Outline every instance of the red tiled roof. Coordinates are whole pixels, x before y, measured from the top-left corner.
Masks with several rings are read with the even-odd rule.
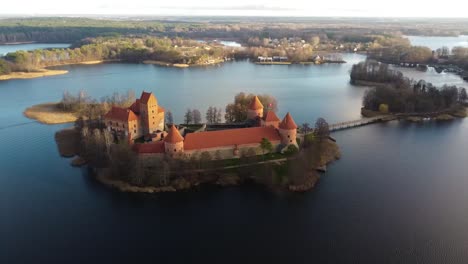
[[[249,108],[251,110],[257,110],[262,109],[264,108],[262,104],[257,96],[255,96],[252,100],[250,105]]]
[[[161,113],[165,112],[165,109],[162,107],[158,105],[158,112]]]
[[[284,118],[281,122],[279,126],[279,128],[289,130],[297,129],[297,126],[295,122],[289,112],[288,112]]]
[[[277,116],[273,111],[268,111],[264,117],[265,118],[263,118],[265,122],[279,122],[280,120]]]
[[[127,121],[125,122],[136,120],[139,118],[137,116],[132,110],[118,107],[112,107],[110,111],[103,117],[106,119],[110,119],[122,121]]]
[[[165,151],[164,141],[157,141],[157,142],[141,144],[134,144],[133,146],[133,150],[139,154],[143,154],[160,153],[164,153]]]
[[[169,128],[169,130],[168,134],[164,139],[164,141],[170,143],[176,143],[184,141],[184,139],[180,134],[177,128],[173,125]]]
[[[140,99],[136,99],[136,101],[128,108],[134,112],[134,113],[139,114],[140,110]]]
[[[254,127],[252,128],[245,128],[225,130],[200,132],[187,134],[184,143],[184,149],[187,150],[206,149],[226,146],[230,146],[250,144],[260,143],[263,138],[266,138],[271,141],[281,141],[279,134],[275,128],[271,127]]]
[[[152,95],[153,96],[154,96],[151,92],[147,93],[149,92],[145,92],[143,91],[141,96],[140,98],[140,102],[144,104],[147,104],[148,102]]]

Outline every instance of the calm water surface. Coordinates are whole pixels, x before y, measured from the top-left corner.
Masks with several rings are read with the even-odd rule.
[[[4,45],[0,45],[0,56],[6,55],[6,54],[10,52],[14,52],[20,50],[32,50],[36,49],[55,48],[66,48],[70,46],[70,44],[60,43],[32,43],[30,44],[20,44]]]
[[[468,36],[466,35],[461,35],[457,37],[451,37],[429,36],[406,36],[410,41],[412,45],[419,46],[426,46],[432,49],[432,50],[436,50],[445,46],[449,48],[450,50],[454,47],[459,46],[464,47],[468,47]]]
[[[86,89],[90,95],[97,97],[132,88],[139,93],[143,89],[155,92],[161,104],[174,112],[179,122],[186,107],[196,107],[203,111],[211,104],[222,108],[239,91],[272,94],[279,100],[280,115],[290,110],[298,123],[324,116],[332,122],[359,118],[359,109],[364,88],[348,86],[350,64],[305,67],[257,66],[242,61],[215,68],[172,69],[144,65],[118,64],[68,67],[70,74],[39,79],[0,82],[0,263],[100,263],[141,262],[178,263],[210,262],[330,263],[468,263],[468,195],[467,158],[465,154],[468,147],[468,121],[460,120],[445,124],[428,123],[417,125],[396,122],[363,127],[334,134],[342,150],[343,158],[332,165],[313,191],[303,194],[273,194],[261,187],[247,186],[223,189],[212,187],[181,193],[159,195],[125,194],[102,186],[89,177],[84,169],[69,167],[69,159],[59,157],[53,138],[54,132],[68,125],[43,126],[22,116],[23,108],[36,103],[59,100],[64,90],[75,91]],[[360,61],[362,56],[350,55],[345,60]]]

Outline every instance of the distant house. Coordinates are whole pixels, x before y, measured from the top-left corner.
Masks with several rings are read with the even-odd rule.
[[[313,57],[312,60],[315,64],[319,64],[323,62],[323,58],[318,55],[317,55]]]

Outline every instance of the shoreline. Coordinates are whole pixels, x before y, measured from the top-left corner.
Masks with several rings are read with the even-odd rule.
[[[22,42],[14,42],[0,43],[0,45],[17,45],[26,44],[30,44],[39,43],[36,41],[24,41]]]
[[[151,65],[155,65],[167,67],[182,68],[196,67],[209,66],[217,65],[225,62],[223,61],[225,60],[218,60],[211,63],[205,64],[190,64],[176,63],[172,63],[160,61],[152,60],[145,60],[141,63]]]
[[[174,192],[189,190],[202,184],[210,184],[222,187],[235,186],[241,186],[247,179],[242,180],[240,176],[230,171],[223,172],[222,168],[213,174],[217,176],[204,174],[200,174],[191,179],[187,179],[184,177],[173,179],[170,185],[166,186],[137,186],[127,182],[117,179],[113,179],[108,168],[94,170],[94,176],[96,180],[108,187],[114,188],[122,192],[145,193],[151,193]],[[267,184],[262,183],[262,177],[255,175],[249,177],[249,180],[267,188],[280,189],[291,192],[305,192],[311,190],[320,179],[320,174],[316,174],[312,171],[304,171],[308,176],[305,182],[299,185],[288,184],[284,186],[270,186]],[[338,145],[334,142],[328,140],[328,146],[321,157],[320,167],[316,169],[317,171],[326,172],[326,166],[341,158],[341,152]],[[260,165],[262,162],[258,162]]]
[[[2,75],[0,75],[0,81],[10,80],[19,79],[29,79],[45,77],[49,76],[62,75],[66,74],[69,72],[66,70],[57,70],[41,69],[35,72],[12,72],[8,74]]]
[[[96,180],[105,185],[123,192],[153,193],[168,192],[173,192],[193,189],[205,184],[223,187],[234,186],[240,186],[248,182],[253,182],[267,188],[293,192],[304,192],[312,189],[318,181],[320,177],[320,173],[326,173],[326,166],[341,158],[341,152],[337,143],[333,139],[329,139],[323,142],[323,150],[316,168],[312,170],[305,170],[303,173],[307,175],[307,179],[301,183],[288,182],[280,185],[271,185],[264,181],[268,175],[251,174],[246,177],[237,173],[238,166],[224,166],[202,170],[196,169],[188,173],[187,175],[183,174],[173,178],[171,180],[167,186],[141,185],[135,185],[130,182],[113,177],[109,167],[99,168],[87,167],[92,171],[91,174]],[[70,166],[80,167],[87,166],[87,161],[80,157],[80,147],[79,132],[73,127],[69,127],[56,132],[55,138],[61,157],[71,158]],[[285,158],[269,161],[266,163],[271,163],[286,169],[289,165]],[[259,156],[258,161],[244,165],[255,168],[266,162]]]
[[[306,61],[302,62],[291,62],[287,61],[279,62],[260,62],[256,61],[258,62],[253,62],[254,64],[259,65],[314,65],[333,64],[342,64],[347,62],[345,61],[324,61],[320,63],[310,62]]]
[[[71,65],[92,65],[101,64],[107,62],[114,62],[112,61],[94,60],[92,61],[86,61],[74,63],[67,63],[55,65],[47,66],[43,68],[38,69],[32,72],[12,72],[8,74],[0,75],[0,81],[20,79],[31,79],[44,77],[51,76],[68,74],[70,72],[67,70],[62,70],[48,69],[52,67],[57,67]]]
[[[39,104],[26,108],[23,114],[28,118],[33,119],[43,124],[59,124],[70,123],[75,122],[78,118],[76,114],[72,112],[63,111],[57,108],[57,103],[42,103],[44,104]]]

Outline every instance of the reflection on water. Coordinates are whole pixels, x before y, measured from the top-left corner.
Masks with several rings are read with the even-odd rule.
[[[54,48],[66,48],[70,46],[70,44],[60,43],[32,43],[28,44],[24,44],[4,45],[0,45],[0,56],[4,56],[8,53],[13,52],[20,50],[33,50],[37,49]]]
[[[22,116],[22,110],[33,104],[58,100],[65,89],[75,92],[84,87],[94,98],[133,88],[138,92],[144,89],[155,92],[161,104],[176,113],[179,122],[186,108],[197,106],[202,110],[211,105],[222,107],[238,92],[270,93],[278,98],[281,115],[290,110],[298,123],[322,116],[334,121],[358,118],[363,88],[348,85],[350,64],[306,67],[259,66],[244,62],[235,62],[219,67],[184,69],[161,68],[150,65],[119,64],[84,66],[69,66],[70,75],[0,83],[0,162],[0,263],[64,263],[156,261],[164,263],[211,262],[305,263],[312,261],[319,263],[468,263],[466,220],[468,216],[468,186],[466,150],[468,146],[468,120],[462,120],[446,123],[413,124],[394,122],[379,124],[334,133],[342,150],[342,159],[332,165],[313,191],[302,194],[273,194],[258,186],[248,186],[227,188],[205,187],[187,192],[155,195],[121,193],[97,183],[88,174],[86,170],[69,166],[70,160],[60,157],[54,141],[54,133],[70,125],[41,125]],[[351,55],[346,60],[361,60],[363,56]]]
[[[447,47],[451,50],[454,47],[459,46],[464,47],[468,47],[468,35],[461,35],[457,37],[451,37],[429,36],[406,36],[410,41],[412,45],[419,46],[425,46],[431,48],[432,50],[436,50],[443,47]]]

